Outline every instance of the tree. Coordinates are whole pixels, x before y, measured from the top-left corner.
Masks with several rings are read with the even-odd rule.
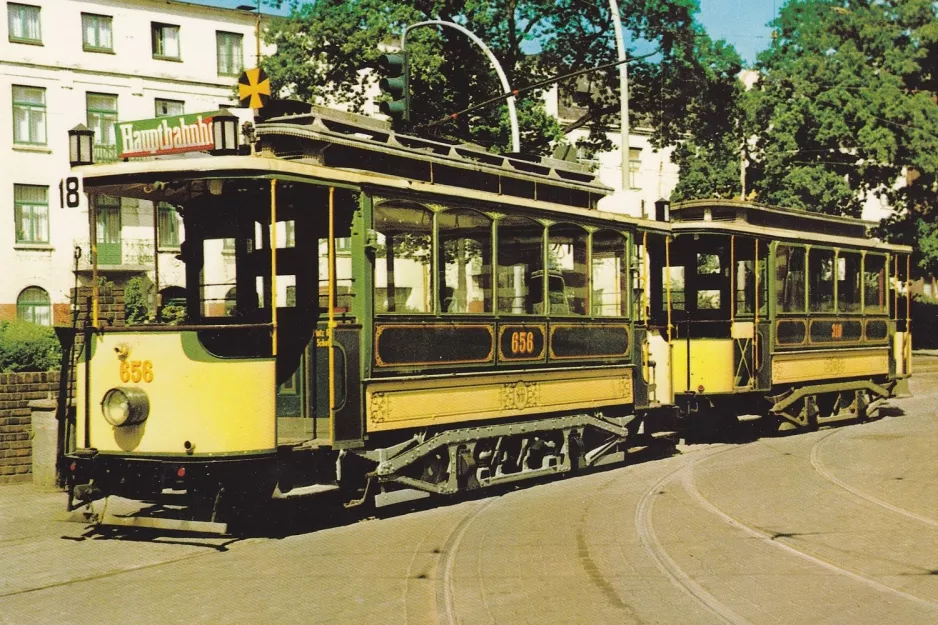
[[[696,136],[679,153],[683,157],[681,186],[686,198],[697,192],[715,195],[740,192],[740,184],[730,185],[732,170],[739,171],[740,150],[743,145],[748,151],[747,186],[761,202],[833,214],[860,216],[865,199],[872,194],[886,198],[897,211],[879,230],[880,236],[915,246],[915,264],[919,271],[938,271],[938,236],[935,209],[938,192],[938,75],[938,7],[927,0],[788,0],[773,23],[773,43],[759,57],[756,67],[760,78],[752,90],[740,93],[732,112],[736,127],[720,140],[702,141]],[[710,188],[698,181],[705,176]]]
[[[601,0],[419,0],[415,2],[366,0],[318,0],[314,4],[291,0],[291,17],[272,22],[267,41],[276,44],[279,52],[263,62],[274,86],[306,101],[347,102],[353,110],[363,110],[367,85],[375,79],[374,72],[362,71],[376,66],[381,44],[394,45],[404,26],[429,19],[456,21],[480,37],[495,51],[513,88],[616,60],[616,53],[608,6]],[[708,64],[700,62],[701,51],[715,47],[694,19],[697,0],[628,0],[621,5],[623,22],[634,40],[657,54],[630,64],[630,107],[637,118],[654,127],[657,145],[673,144],[693,127],[696,111],[719,108],[703,100],[719,96],[731,86],[740,63],[733,52],[727,62]],[[412,117],[416,132],[435,133],[479,143],[498,150],[507,150],[509,131],[504,105],[489,107],[439,125],[431,124],[503,91],[485,56],[463,35],[450,29],[422,28],[409,32],[406,47],[411,56]],[[565,131],[587,126],[591,130],[590,148],[607,147],[605,130],[618,122],[618,71],[611,69],[589,75],[591,86],[586,95],[586,112]],[[541,100],[534,92],[519,99],[523,150],[544,153],[564,134],[545,111]]]

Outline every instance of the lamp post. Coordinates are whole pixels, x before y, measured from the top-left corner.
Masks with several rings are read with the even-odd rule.
[[[68,131],[69,143],[69,161],[71,166],[84,165],[88,165],[93,164],[93,143],[94,131],[81,124],[79,124]]]
[[[443,26],[456,29],[467,36],[482,49],[492,64],[500,80],[505,93],[511,93],[511,89],[506,76],[496,57],[484,42],[476,35],[461,25],[451,22],[440,20],[429,20],[410,25],[405,28],[401,38],[401,51],[405,49],[407,31],[421,26],[434,25]],[[514,94],[506,99],[510,118],[512,137],[512,151],[516,153],[520,152],[520,135]]]
[[[623,39],[621,19],[617,0],[609,0],[611,14],[614,26],[619,65],[620,88],[621,146],[622,190],[631,190],[630,177],[629,117],[628,94],[628,78],[626,58],[626,52]]]

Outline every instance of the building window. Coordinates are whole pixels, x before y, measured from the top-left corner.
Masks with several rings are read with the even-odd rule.
[[[640,188],[639,183],[639,175],[641,167],[641,149],[631,148],[629,150],[629,184],[632,189],[636,189]]]
[[[216,34],[218,75],[234,76],[238,75],[242,72],[243,66],[242,41],[243,36],[240,34],[218,31]]]
[[[16,243],[40,243],[45,244],[49,243],[48,202],[48,187],[44,186],[14,184],[14,210]]]
[[[155,111],[156,117],[179,116],[184,114],[184,102],[175,100],[161,99],[157,98],[155,101]]]
[[[180,59],[179,26],[152,22],[151,27],[152,48],[153,58],[170,59]]]
[[[93,151],[95,162],[112,162],[117,160],[116,141],[114,126],[118,120],[117,103],[117,95],[89,93],[86,95],[87,121],[88,127],[94,131],[95,135]]]
[[[82,13],[83,49],[87,51],[102,51],[109,52],[113,51],[112,34],[112,17],[110,16]]]
[[[40,13],[40,7],[36,6],[12,3],[8,3],[8,20],[9,42],[41,44]]]
[[[158,214],[159,244],[160,248],[178,248],[180,245],[178,219],[175,207],[167,202],[160,202],[158,205]]]
[[[46,135],[46,117],[45,88],[18,86],[13,85],[13,92],[14,144],[46,145]]]
[[[39,325],[52,326],[52,311],[50,298],[47,292],[40,287],[32,286],[23,290],[19,295],[17,299],[17,319]]]

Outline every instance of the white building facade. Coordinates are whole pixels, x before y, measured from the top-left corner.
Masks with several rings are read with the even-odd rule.
[[[81,123],[95,131],[95,162],[117,159],[114,122],[213,111],[236,104],[236,82],[243,68],[256,66],[256,14],[168,0],[27,0],[7,3],[7,37],[0,37],[0,110],[10,111],[7,124],[0,122],[0,290],[0,320],[19,318],[46,325],[69,322],[69,294],[76,281],[74,272],[76,248],[81,250],[78,273],[84,282],[90,279],[88,206],[83,196],[78,208],[66,208],[60,183],[69,173],[67,131]],[[153,203],[98,198],[96,227],[101,275],[117,283],[152,269],[154,252],[159,254],[161,290],[183,284],[182,265],[176,258],[182,238],[181,222],[172,206],[156,207],[160,228],[159,241],[154,242]]]
[[[617,129],[610,129],[606,136],[613,145],[611,150],[587,156],[581,154],[577,161],[596,170],[602,183],[616,190],[612,195],[602,199],[599,204],[599,209],[639,217],[655,218],[655,202],[663,198],[668,200],[679,179],[679,168],[671,159],[673,148],[656,149],[651,143],[651,130],[632,125],[627,139],[629,154],[629,189],[623,189],[622,165],[622,133]],[[563,97],[556,86],[545,93],[546,112],[559,120],[562,125],[575,121],[585,110],[566,101],[570,94]],[[575,146],[579,140],[588,137],[589,130],[584,128],[575,130],[567,135],[567,141]]]

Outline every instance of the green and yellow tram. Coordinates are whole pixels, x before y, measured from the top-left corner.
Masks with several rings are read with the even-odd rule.
[[[664,251],[671,224],[597,211],[597,201],[610,191],[576,164],[546,159],[521,159],[394,134],[373,120],[313,107],[307,112],[259,122],[248,154],[158,159],[76,167],[94,224],[97,199],[170,204],[182,215],[185,233],[180,256],[185,265],[185,319],[176,322],[110,326],[93,314],[81,332],[84,346],[74,359],[74,447],[69,454],[71,496],[81,503],[112,495],[156,502],[181,492],[215,517],[240,502],[335,490],[351,504],[397,489],[450,493],[613,462],[665,426],[655,418],[671,408],[656,395],[655,368],[648,347],[650,308],[644,286]]]
[[[909,317],[909,247],[884,243],[867,237],[869,224],[860,220],[771,207],[748,202],[701,200],[671,206],[673,233],[669,264],[665,269],[672,322],[670,388],[673,399],[691,423],[707,414],[719,418],[764,417],[772,428],[816,427],[820,423],[845,417],[865,418],[872,403],[902,391],[911,372],[911,341]]]

